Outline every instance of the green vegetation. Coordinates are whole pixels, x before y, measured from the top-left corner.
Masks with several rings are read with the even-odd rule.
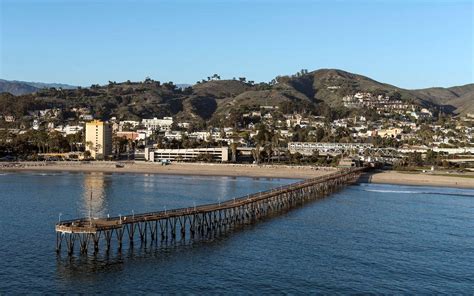
[[[281,112],[286,114],[294,112],[325,116],[329,121],[354,115],[362,115],[373,121],[380,116],[369,110],[350,110],[342,107],[342,96],[359,91],[371,91],[375,93],[385,94],[437,110],[439,106],[426,99],[426,92],[403,90],[387,84],[383,84],[366,77],[338,70],[325,69],[309,72],[304,69],[291,76],[279,76],[268,83],[255,83],[243,77],[226,80],[216,73],[193,86],[182,89],[170,82],[164,83],[148,78],[141,82],[128,81],[120,83],[113,81],[104,86],[92,85],[88,88],[67,89],[59,88],[51,88],[37,89],[36,93],[14,97],[5,93],[0,95],[0,109],[3,115],[12,115],[21,120],[28,116],[28,112],[48,108],[88,108],[94,118],[106,120],[115,117],[120,120],[131,120],[142,118],[173,116],[181,120],[202,124],[210,124],[220,126],[227,121],[229,114],[240,113],[244,107],[252,108],[271,105],[278,106]],[[63,117],[77,120],[77,114],[71,113]],[[460,94],[468,93],[461,88],[456,90]]]
[[[37,153],[58,153],[78,151],[83,149],[83,133],[78,133],[64,137],[61,133],[55,131],[51,132],[30,130],[25,133],[16,135],[8,132],[4,130],[0,130],[0,157],[6,155],[15,155],[23,159],[36,158]]]

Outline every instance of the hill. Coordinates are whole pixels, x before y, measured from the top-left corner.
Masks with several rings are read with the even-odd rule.
[[[77,88],[76,86],[68,85],[69,84],[51,83],[32,82],[18,81],[11,81],[0,79],[0,93],[4,92],[8,92],[14,95],[22,95],[26,94],[33,93],[40,89],[55,87],[53,88],[73,89]]]
[[[24,82],[16,81],[9,81],[1,79],[0,80],[0,93],[9,93],[15,95],[20,95],[32,93],[37,91],[39,89]]]
[[[162,83],[149,79],[142,82],[128,82],[119,83],[111,82],[107,85],[94,85],[88,88],[65,89],[46,88],[40,89],[22,82],[3,82],[3,91],[19,95],[15,97],[3,94],[0,97],[0,106],[6,106],[2,110],[18,117],[27,115],[29,111],[45,108],[62,108],[66,109],[86,107],[95,118],[106,119],[116,117],[121,120],[170,116],[199,125],[229,122],[251,110],[259,109],[261,106],[278,107],[281,113],[306,112],[327,117],[333,119],[354,113],[366,115],[373,111],[362,109],[349,109],[344,107],[342,98],[347,95],[353,95],[358,92],[368,92],[387,95],[418,106],[451,114],[474,112],[474,84],[447,88],[434,88],[415,90],[408,90],[374,80],[368,77],[335,69],[321,69],[311,72],[305,71],[289,76],[279,76],[269,83],[254,83],[245,79],[233,80],[215,80],[203,81],[191,86],[179,87],[170,82]],[[70,118],[71,114],[64,113],[64,117]]]
[[[444,88],[438,87],[423,89],[412,91],[416,93],[425,100],[437,105],[445,106],[453,111],[457,113],[470,113],[474,112],[474,84],[467,84],[467,85]]]

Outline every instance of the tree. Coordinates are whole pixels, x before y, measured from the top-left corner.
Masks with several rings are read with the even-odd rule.
[[[428,164],[434,164],[436,163],[438,158],[438,154],[432,150],[431,149],[427,151],[425,158],[425,162]]]
[[[317,127],[315,131],[315,138],[316,142],[318,142],[322,141],[322,140],[325,136],[325,132],[324,128],[320,127]]]
[[[230,145],[232,157],[232,162],[236,162],[237,160],[237,151],[238,143],[235,143],[235,142]]]
[[[421,166],[423,163],[423,161],[421,153],[417,152],[412,152],[414,153],[410,153],[407,158],[408,165],[413,166]]]
[[[260,152],[260,148],[261,148],[260,144],[257,144],[254,150],[253,148],[251,152],[252,154],[253,159],[254,157],[254,161],[257,165],[258,164],[260,163],[260,156],[261,156]]]

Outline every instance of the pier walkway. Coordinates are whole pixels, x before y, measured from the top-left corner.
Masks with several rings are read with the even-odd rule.
[[[246,224],[253,223],[263,218],[281,213],[315,199],[320,199],[343,186],[355,182],[365,168],[343,170],[316,178],[309,179],[223,202],[184,208],[115,217],[92,219],[86,218],[63,221],[56,224],[56,249],[59,254],[64,243],[69,255],[73,254],[75,245],[79,244],[80,253],[87,253],[89,246],[93,247],[94,252],[98,252],[100,245],[109,251],[113,242],[120,252],[127,237],[130,247],[134,244],[135,235],[139,237],[142,243],[163,241],[194,240],[207,237]]]

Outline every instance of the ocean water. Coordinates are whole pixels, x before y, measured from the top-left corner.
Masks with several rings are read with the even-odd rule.
[[[214,202],[263,190],[297,181],[286,179],[174,176],[137,174],[67,173],[2,173],[0,177],[0,294],[41,293],[95,293],[148,294],[152,293],[207,294],[344,293],[428,293],[471,294],[474,290],[474,190],[428,187],[364,184],[349,186],[325,199],[209,240],[180,246],[154,247],[137,245],[133,250],[126,248],[120,253],[113,251],[109,254],[69,256],[56,254],[54,224],[60,219],[70,219],[89,215],[100,216],[136,213]]]

